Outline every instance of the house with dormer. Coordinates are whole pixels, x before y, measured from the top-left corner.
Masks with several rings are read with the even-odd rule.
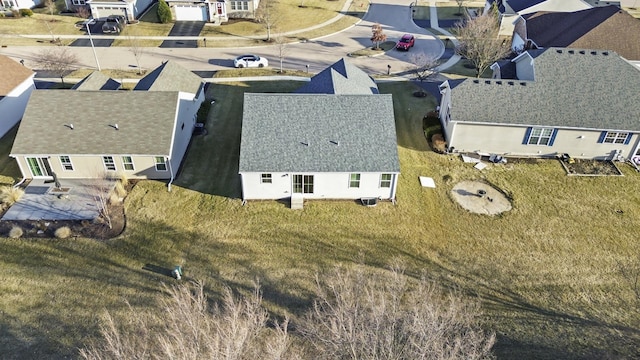
[[[81,179],[111,176],[122,173],[130,178],[157,179],[167,179],[171,182],[176,176],[194,130],[197,112],[204,99],[204,84],[198,76],[170,61],[152,71],[139,82],[134,91],[92,90],[77,91],[61,90],[37,90],[33,91],[9,155],[17,160],[24,179],[53,179],[54,174],[61,179]]]
[[[493,79],[467,79],[459,81],[445,81],[440,85],[441,99],[439,115],[447,145],[452,152],[491,154],[518,157],[553,157],[564,153],[577,158],[600,159],[625,158],[634,160],[640,158],[640,103],[635,96],[640,88],[640,71],[613,51],[559,48],[552,48],[524,51],[512,60],[494,64],[492,68],[494,72]]]

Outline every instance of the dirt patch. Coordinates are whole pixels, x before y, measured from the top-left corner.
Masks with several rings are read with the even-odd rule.
[[[451,192],[453,199],[465,209],[473,213],[489,215],[497,215],[503,213],[512,209],[510,199],[500,190],[482,181],[462,181],[454,186]]]
[[[622,173],[612,161],[605,161],[586,159],[577,159],[565,160],[559,159],[562,165],[568,175],[585,176],[622,176]]]

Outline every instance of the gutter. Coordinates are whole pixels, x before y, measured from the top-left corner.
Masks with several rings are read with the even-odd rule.
[[[164,158],[168,161],[167,162],[171,176],[170,180],[168,184],[168,192],[172,192],[171,191],[172,182],[173,182],[175,178],[171,164],[170,159],[168,158]]]

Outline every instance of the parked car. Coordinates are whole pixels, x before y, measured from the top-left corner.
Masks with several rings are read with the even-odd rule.
[[[243,55],[234,59],[234,67],[239,68],[260,67],[260,68],[268,66],[268,61],[266,58],[255,55]]]
[[[102,25],[102,29],[103,33],[120,33],[123,29],[125,25],[125,20],[124,16],[120,15],[109,15],[105,20],[104,24]]]
[[[395,49],[408,51],[410,48],[414,46],[415,42],[415,38],[413,35],[409,34],[404,34],[400,40],[398,42]]]

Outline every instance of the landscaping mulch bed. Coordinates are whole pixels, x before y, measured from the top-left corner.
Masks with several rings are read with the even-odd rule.
[[[580,176],[623,176],[622,172],[618,168],[613,161],[606,161],[586,159],[572,159],[572,162],[561,160],[560,162],[567,173],[567,175]]]

